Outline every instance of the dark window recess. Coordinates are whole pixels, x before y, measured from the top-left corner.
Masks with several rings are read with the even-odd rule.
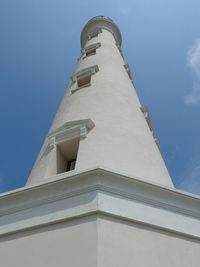
[[[89,40],[93,38],[98,36],[98,34],[102,33],[102,30],[100,29],[97,30],[92,32],[88,35],[88,38]]]
[[[91,75],[89,75],[82,78],[78,78],[77,80],[77,83],[79,88],[85,86],[89,86],[91,81]]]
[[[75,169],[76,159],[75,159],[68,161],[66,171],[70,171]]]
[[[56,161],[57,167],[57,174],[64,173],[64,172],[74,170],[75,168],[76,161],[78,152],[79,142],[80,141],[79,138],[75,138],[73,139],[59,143],[56,147],[57,155]]]
[[[86,50],[86,54],[85,52],[86,56],[91,56],[96,54],[96,49],[94,48],[95,49],[91,49],[87,51]]]
[[[90,37],[90,38],[94,38],[98,36],[99,32],[95,32],[91,34]]]

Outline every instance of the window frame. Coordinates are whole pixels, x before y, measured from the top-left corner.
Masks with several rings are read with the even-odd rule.
[[[95,55],[96,55],[97,51],[98,48],[101,47],[101,43],[99,42],[97,43],[95,43],[85,47],[81,50],[82,58],[84,59],[90,56]],[[94,52],[88,55],[87,53],[90,53],[90,51],[94,51]]]
[[[96,65],[83,69],[80,71],[76,73],[71,77],[72,82],[72,86],[75,82],[76,84],[76,85],[75,89],[71,89],[71,94],[72,94],[81,89],[87,87],[89,87],[91,84],[92,75],[93,75],[97,72],[99,71],[98,65]],[[83,79],[89,76],[90,76],[90,83],[86,84],[82,86],[78,86],[78,81],[79,79]]]
[[[60,127],[50,132],[47,136],[48,143],[46,148],[40,158],[48,156],[50,161],[45,172],[45,177],[49,177],[61,174],[66,172],[68,162],[73,160],[78,157],[79,149],[79,145],[82,139],[86,138],[88,133],[92,130],[95,125],[91,119],[85,119],[83,120],[71,121],[64,124]],[[66,149],[65,145],[66,146],[71,149],[69,155],[65,154]],[[66,162],[66,166],[64,169],[64,162]],[[60,168],[63,170],[65,169],[65,171],[61,171],[60,172]],[[59,164],[57,159],[61,160]],[[75,145],[75,147],[72,146]]]
[[[91,40],[93,38],[98,37],[99,34],[102,33],[102,29],[99,28],[99,29],[93,31],[88,34],[87,39],[87,40]]]

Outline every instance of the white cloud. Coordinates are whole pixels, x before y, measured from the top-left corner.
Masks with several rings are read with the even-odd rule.
[[[180,181],[177,187],[182,190],[190,192],[194,194],[196,194],[200,195],[200,160],[195,162],[185,171],[185,172],[182,176]]]
[[[191,91],[188,95],[184,97],[184,100],[185,104],[190,105],[199,105],[200,103],[200,83],[194,83]]]
[[[193,84],[192,89],[189,93],[189,94],[184,97],[184,100],[185,104],[190,105],[199,105],[200,103],[200,39],[197,39],[192,47],[189,49],[188,54],[188,65],[194,73],[196,76],[196,80]]]
[[[189,49],[188,54],[188,66],[194,71],[196,75],[200,78],[200,39],[197,39],[192,47]]]

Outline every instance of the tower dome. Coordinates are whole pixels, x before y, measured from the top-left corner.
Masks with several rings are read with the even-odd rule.
[[[86,25],[84,27],[81,33],[81,39],[80,37],[81,45],[82,49],[87,41],[88,35],[94,33],[92,32],[100,30],[104,29],[110,31],[113,35],[115,39],[117,45],[118,45],[121,47],[122,40],[121,33],[118,27],[114,22],[113,20],[108,17],[104,16],[95,16],[94,18],[90,19]]]

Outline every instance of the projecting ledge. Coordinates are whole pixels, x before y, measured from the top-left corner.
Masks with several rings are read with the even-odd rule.
[[[115,39],[116,43],[120,48],[121,46],[122,40],[121,33],[118,27],[114,22],[113,20],[108,17],[104,16],[96,16],[87,22],[87,23],[84,27],[81,33],[81,45],[82,49],[84,47],[88,37],[90,34],[103,29],[107,30],[112,33]]]
[[[200,198],[174,189],[163,187],[159,185],[151,184],[144,180],[120,174],[104,168],[95,168],[95,169],[79,172],[73,171],[55,176],[50,179],[45,183],[39,183],[33,186],[27,186],[23,188],[0,195],[0,235],[4,235],[37,227],[92,214],[92,213],[107,214],[107,216],[116,217],[148,225],[155,228],[162,229],[166,231],[175,232],[181,235],[189,236],[193,238],[200,239]]]

